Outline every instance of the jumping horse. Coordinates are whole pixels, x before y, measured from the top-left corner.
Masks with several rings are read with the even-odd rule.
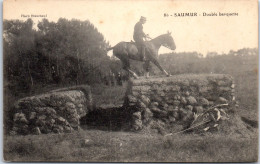
[[[158,52],[161,46],[164,46],[172,50],[176,50],[176,46],[170,32],[167,33],[159,36],[149,41],[145,41],[146,48],[145,52],[145,56],[146,60],[145,59],[143,67],[145,71],[145,76],[148,77],[149,75],[150,64],[151,62],[157,66],[166,76],[170,76],[170,74],[165,71],[161,66],[158,61]],[[131,70],[130,69],[130,59],[140,61],[142,61],[138,52],[137,46],[132,42],[120,42],[113,47],[107,49],[107,51],[109,51],[113,49],[113,55],[114,55],[121,60],[124,69],[134,76],[133,77],[137,79],[138,77],[136,73]]]

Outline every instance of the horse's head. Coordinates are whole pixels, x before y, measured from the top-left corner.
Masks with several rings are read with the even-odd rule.
[[[163,35],[164,41],[163,45],[167,47],[172,50],[175,50],[176,48],[176,46],[172,36],[171,37],[171,32],[167,32],[167,33]]]

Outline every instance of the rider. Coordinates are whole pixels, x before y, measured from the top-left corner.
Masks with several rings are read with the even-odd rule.
[[[141,52],[140,54],[139,52],[142,61],[146,60],[145,59],[145,43],[143,39],[149,36],[147,35],[143,32],[143,24],[146,23],[146,18],[142,16],[141,15],[140,21],[135,24],[133,38],[136,43],[137,43],[138,51],[139,51],[141,47]]]

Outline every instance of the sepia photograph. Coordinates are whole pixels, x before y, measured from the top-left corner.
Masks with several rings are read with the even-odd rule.
[[[8,162],[205,162],[258,162],[258,53],[258,0],[166,0],[162,1],[148,0],[36,0],[3,0],[3,7],[3,124],[3,161]]]

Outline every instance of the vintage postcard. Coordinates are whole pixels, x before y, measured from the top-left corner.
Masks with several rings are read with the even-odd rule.
[[[4,120],[3,159],[9,162],[254,162],[258,161],[258,16],[258,0],[166,0],[162,1],[148,0],[77,0],[3,0],[3,20]]]

